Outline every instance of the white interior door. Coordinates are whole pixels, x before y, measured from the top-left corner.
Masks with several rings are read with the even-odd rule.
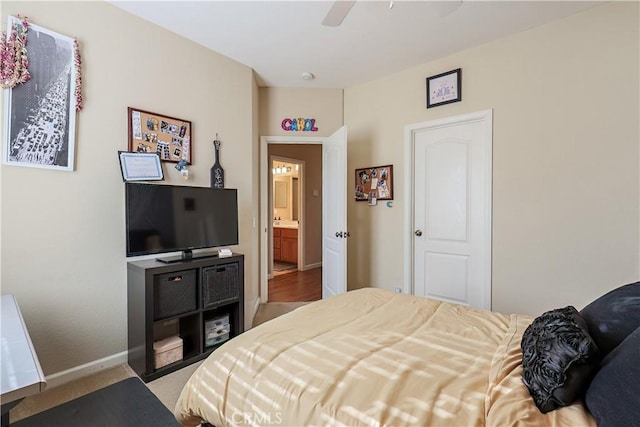
[[[413,199],[414,203],[413,222],[413,260],[414,294],[479,308],[491,309],[491,197],[492,111],[486,111],[417,125],[411,132],[413,144]]]
[[[323,240],[323,263],[322,286],[322,297],[326,298],[330,296],[346,292],[347,288],[346,282],[347,272],[346,268],[347,254],[347,215],[346,206],[347,190],[346,167],[346,151],[347,131],[345,125],[325,140],[323,146],[323,228],[322,232]]]

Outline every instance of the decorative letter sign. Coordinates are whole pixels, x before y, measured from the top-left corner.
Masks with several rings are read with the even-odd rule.
[[[315,119],[303,118],[285,118],[281,124],[282,129],[286,131],[308,131],[315,132],[319,130],[315,125]]]

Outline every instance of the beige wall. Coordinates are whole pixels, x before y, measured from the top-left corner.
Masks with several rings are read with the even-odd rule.
[[[328,137],[343,125],[343,89],[271,88],[259,88],[259,128],[261,136],[310,137]],[[298,144],[269,144],[268,155],[276,155],[304,160],[307,170],[306,181],[304,185],[305,203],[305,220],[307,224],[305,231],[305,267],[322,262],[321,244],[322,220],[322,155],[321,146]],[[284,131],[281,126],[283,119],[296,117],[316,119],[317,132],[306,132]],[[313,189],[318,189],[318,197],[313,196]]]
[[[27,15],[32,23],[78,38],[82,50],[85,108],[77,115],[76,152],[76,169],[73,173],[2,165],[2,294],[12,293],[17,297],[46,375],[58,372],[125,351],[127,347],[126,268],[124,233],[124,190],[116,153],[127,148],[127,106],[190,119],[193,125],[193,163],[188,181],[182,182],[172,164],[164,165],[168,183],[207,186],[214,153],[212,142],[217,132],[222,142],[221,155],[227,187],[239,189],[240,245],[233,249],[245,254],[246,305],[250,314],[257,300],[258,236],[252,220],[258,217],[258,176],[247,172],[258,168],[257,86],[251,69],[130,15],[105,2],[3,2],[3,27],[8,13]],[[172,55],[178,60],[169,64]]]
[[[638,2],[612,2],[573,16],[374,81],[345,90],[345,124],[349,127],[348,170],[369,165],[394,164],[396,204],[391,208],[349,201],[349,289],[370,285],[390,289],[403,284],[403,237],[404,181],[404,126],[489,108],[494,110],[493,171],[493,308],[500,311],[536,314],[544,310],[565,305],[580,307],[613,287],[640,279],[639,195],[639,25]],[[425,104],[425,77],[460,67],[462,71],[463,102],[426,110]],[[353,188],[354,178],[350,176],[349,188]]]
[[[246,177],[249,181],[251,189],[251,197],[244,206],[248,213],[246,220],[251,222],[242,222],[247,231],[245,240],[240,240],[242,251],[250,262],[245,264],[245,328],[250,327],[259,301],[260,253],[260,235],[258,226],[260,215],[260,185],[259,174],[253,173]],[[259,170],[259,124],[257,119],[259,115],[259,89],[255,74],[252,70],[251,89],[251,138],[234,151],[237,160],[241,162],[243,157],[243,151],[246,155],[245,159],[249,161],[243,165],[236,163],[236,170],[245,172],[248,168],[252,170]]]
[[[329,136],[343,125],[343,89],[315,89],[293,88],[260,88],[259,128],[261,136],[314,137],[320,137]],[[318,130],[314,132],[304,132],[286,131],[280,126],[284,118],[312,118],[316,120],[315,124]]]

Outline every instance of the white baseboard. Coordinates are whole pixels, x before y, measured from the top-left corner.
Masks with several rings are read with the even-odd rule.
[[[128,351],[124,351],[119,353],[81,365],[56,373],[46,376],[47,388],[50,388],[62,385],[79,378],[94,374],[121,364],[127,363],[128,359]]]
[[[302,270],[303,271],[305,271],[313,269],[320,267],[322,267],[322,262],[317,262],[319,263],[309,264],[304,266]]]
[[[51,388],[65,384],[74,380],[106,370],[121,364],[126,364],[128,361],[128,352],[124,351],[119,353],[81,365],[59,372],[46,376],[47,388]],[[260,304],[260,298],[257,298],[254,304],[249,304],[249,307],[252,307],[252,311],[249,324],[245,325],[245,329],[250,329],[251,323]]]

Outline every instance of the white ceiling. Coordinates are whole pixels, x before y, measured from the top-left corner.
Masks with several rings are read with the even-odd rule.
[[[493,40],[565,17],[602,3],[590,1],[490,1],[467,0],[448,2],[395,0],[391,10],[389,1],[358,0],[339,27],[327,27],[320,24],[334,2],[330,1],[156,1],[133,1],[111,0],[112,4],[248,66],[257,71],[259,86],[282,87],[344,88],[372,80]],[[302,72],[311,72],[317,77],[310,81],[301,79]]]

